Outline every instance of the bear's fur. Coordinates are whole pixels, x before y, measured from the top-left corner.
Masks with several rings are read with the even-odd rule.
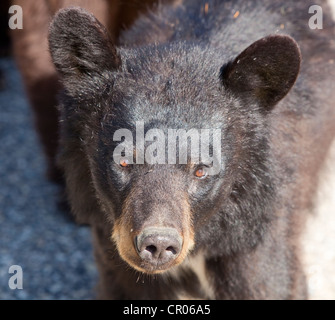
[[[120,47],[115,47],[105,28],[90,14],[79,8],[60,10],[51,24],[49,38],[50,52],[65,89],[61,98],[61,144],[60,163],[65,172],[69,199],[74,213],[79,221],[91,223],[94,236],[96,257],[100,274],[99,297],[107,299],[172,299],[189,297],[208,299],[302,299],[307,297],[305,278],[300,262],[298,240],[306,213],[311,207],[318,174],[335,132],[333,124],[335,113],[332,103],[335,99],[333,21],[325,14],[322,31],[308,29],[308,6],[305,1],[228,1],[182,0],[170,5],[160,5],[156,11],[140,18],[130,30],[122,35]],[[222,136],[222,167],[219,174],[197,179],[198,169],[206,170],[204,164],[189,162],[185,164],[134,164],[114,161],[113,154],[117,144],[113,137],[117,129],[127,129],[135,133],[135,123],[143,121],[146,133],[150,129],[220,129]],[[150,228],[175,230],[183,241],[177,256],[165,263],[160,260],[147,260],[140,255],[139,240]],[[321,3],[325,13],[327,3]],[[135,148],[134,159],[139,155]]]

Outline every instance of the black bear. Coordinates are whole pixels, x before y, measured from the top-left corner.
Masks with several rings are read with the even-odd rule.
[[[56,15],[50,27],[49,42],[51,56],[65,88],[60,97],[61,147],[58,161],[65,171],[69,199],[74,213],[79,221],[92,224],[96,258],[100,274],[99,299],[303,299],[307,297],[305,278],[299,255],[299,237],[307,211],[312,207],[318,173],[334,135],[335,109],[330,102],[335,100],[334,66],[335,47],[331,40],[334,30],[333,20],[324,14],[322,31],[308,28],[309,15],[306,1],[243,1],[185,0],[159,6],[157,10],[140,17],[131,29],[122,35],[120,46],[116,47],[104,27],[94,16],[79,8],[63,9]],[[325,14],[327,3],[321,3]]]

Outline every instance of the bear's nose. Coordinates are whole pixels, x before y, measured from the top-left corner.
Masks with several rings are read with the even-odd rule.
[[[137,249],[138,253],[142,260],[156,267],[156,268],[163,265],[173,261],[177,258],[181,250],[182,246],[182,239],[177,230],[173,228],[159,228],[151,227],[143,230],[135,239],[135,245]]]

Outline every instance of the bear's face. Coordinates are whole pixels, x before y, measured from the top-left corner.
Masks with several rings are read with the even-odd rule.
[[[50,49],[55,65],[62,76],[65,90],[62,106],[63,133],[67,136],[62,141],[64,149],[77,147],[88,162],[87,172],[92,190],[109,225],[111,241],[115,242],[120,256],[134,268],[144,273],[161,273],[181,263],[190,252],[205,248],[209,255],[219,252],[230,253],[255,245],[262,235],[271,218],[268,208],[274,193],[274,184],[268,174],[271,169],[268,150],[267,117],[274,105],[286,95],[295,82],[300,67],[300,52],[294,40],[286,36],[269,36],[254,43],[232,61],[227,60],[218,52],[189,44],[160,45],[138,49],[116,49],[111,43],[105,30],[94,17],[80,9],[64,9],[56,16],[50,28]],[[64,163],[67,180],[71,182],[72,193],[86,187],[72,176],[70,160],[65,159]],[[76,211],[78,199],[71,197],[72,205]]]
[[[224,120],[232,116],[221,104],[231,105],[231,111],[238,107],[239,102],[220,92],[219,70],[208,75],[206,80],[201,74],[202,69],[192,71],[200,74],[195,79],[182,81],[181,76],[190,66],[179,60],[157,73],[151,72],[152,78],[148,74],[148,68],[138,70],[135,74],[131,64],[136,61],[128,58],[122,69],[109,75],[113,80],[113,85],[100,104],[100,110],[93,115],[99,125],[92,137],[92,126],[88,126],[84,136],[96,193],[113,228],[112,235],[122,258],[137,270],[153,273],[162,272],[183,261],[193,247],[197,231],[218,209],[217,205],[232,187],[227,173],[230,168],[225,168],[226,163],[231,163],[239,148],[237,128],[243,126],[244,117],[235,120],[236,127]],[[155,259],[155,249],[159,252],[161,246],[166,246],[166,258]],[[146,59],[146,63],[153,68],[154,64],[143,52],[139,52],[135,59]],[[231,143],[227,144],[222,141],[222,136],[228,138]],[[216,109],[221,111],[215,113],[209,107]],[[209,159],[202,157],[204,151]],[[205,87],[206,82],[214,85]],[[190,102],[189,96],[194,97]]]

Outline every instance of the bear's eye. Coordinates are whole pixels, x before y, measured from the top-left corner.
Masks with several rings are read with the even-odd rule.
[[[128,167],[129,165],[129,160],[125,159],[121,159],[123,160],[120,160],[120,166],[124,168]]]
[[[197,178],[202,179],[206,178],[208,174],[208,171],[206,167],[200,167],[196,169],[194,173],[194,174]]]

